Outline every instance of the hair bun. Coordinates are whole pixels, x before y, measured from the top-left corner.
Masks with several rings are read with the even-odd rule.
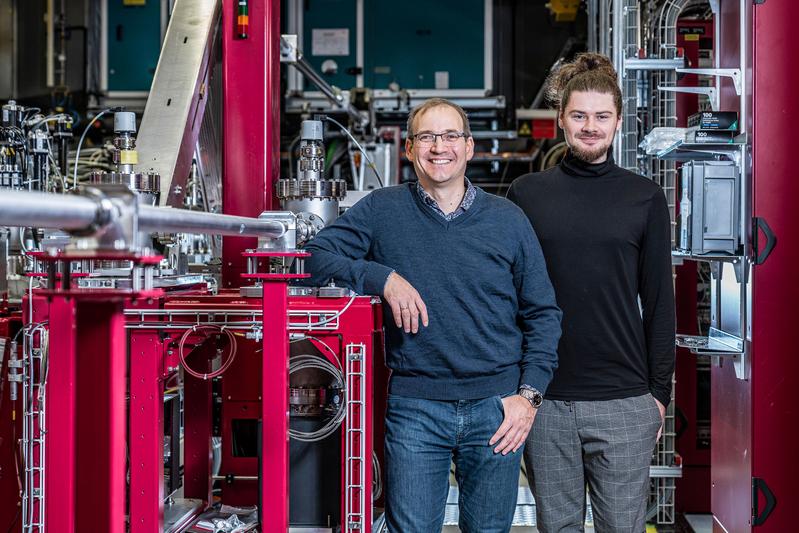
[[[617,73],[612,63],[609,58],[601,54],[595,53],[581,53],[576,55],[573,61],[563,64],[548,77],[547,82],[547,98],[553,105],[557,105],[561,102],[561,97],[567,85],[572,79],[581,74],[588,72],[595,72],[596,74],[605,75],[615,80],[617,79]]]

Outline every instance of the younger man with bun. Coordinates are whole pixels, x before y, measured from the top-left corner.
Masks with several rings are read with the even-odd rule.
[[[563,66],[548,80],[550,96],[558,105],[558,121],[570,150],[555,168],[517,178],[506,196],[525,211],[540,241],[563,318],[558,354],[559,363],[527,440],[525,458],[537,507],[538,530],[544,532],[583,531],[586,484],[589,489],[596,531],[641,533],[645,528],[645,507],[651,458],[670,396],[675,353],[675,317],[671,263],[670,217],[664,192],[655,182],[616,166],[611,153],[612,139],[621,126],[622,98],[614,68],[606,56],[588,53]]]

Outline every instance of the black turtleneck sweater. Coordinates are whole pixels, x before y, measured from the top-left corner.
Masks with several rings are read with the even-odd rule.
[[[546,393],[546,398],[569,401],[620,399],[650,393],[666,406],[669,402],[675,361],[675,315],[671,260],[670,218],[665,196],[661,188],[650,180],[618,167],[611,158],[601,164],[587,164],[569,154],[559,165],[546,171],[521,176],[512,183],[506,197],[522,208],[529,218],[541,244],[558,303],[563,312],[562,333],[558,350],[559,365]]]

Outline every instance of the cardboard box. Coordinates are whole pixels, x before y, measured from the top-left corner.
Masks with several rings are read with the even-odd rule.
[[[696,127],[701,130],[721,130],[738,131],[738,113],[731,111],[711,111],[709,112],[702,112],[691,115],[688,119],[688,127]]]

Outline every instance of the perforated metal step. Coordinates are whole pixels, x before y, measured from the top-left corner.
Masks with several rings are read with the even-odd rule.
[[[525,486],[519,486],[518,491],[516,509],[512,524],[515,527],[534,527],[536,524],[535,509],[535,502],[532,494],[529,488]],[[450,486],[446,507],[444,525],[449,526],[457,525],[459,516],[458,501],[458,486]],[[587,497],[586,523],[586,527],[593,527],[593,517],[590,502]]]

